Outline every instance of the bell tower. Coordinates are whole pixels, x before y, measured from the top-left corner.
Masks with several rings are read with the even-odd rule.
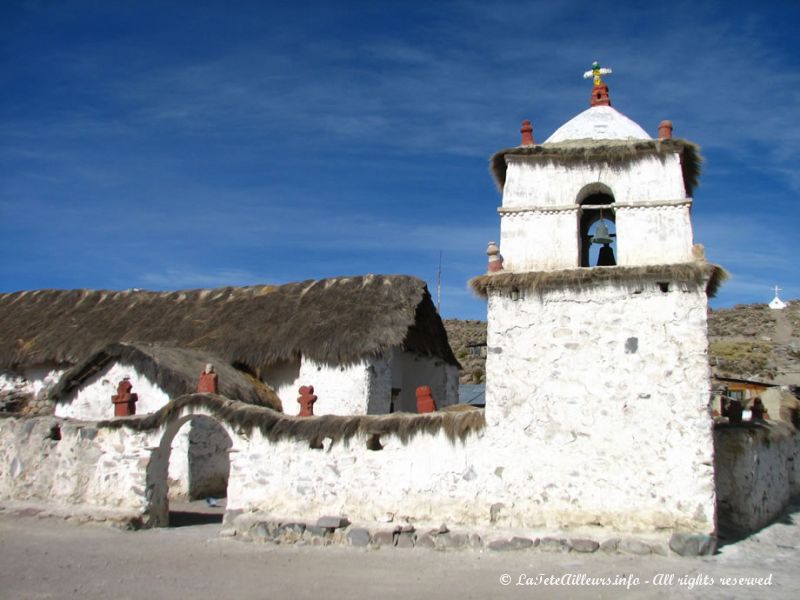
[[[624,529],[715,531],[712,417],[708,406],[710,381],[707,351],[707,300],[724,278],[724,270],[706,262],[701,247],[693,244],[691,208],[701,160],[697,146],[685,140],[672,138],[672,124],[660,126],[658,140],[611,106],[608,87],[601,77],[612,72],[595,62],[584,77],[594,79],[590,107],[557,129],[544,143],[536,144],[529,121],[523,123],[521,145],[498,151],[491,159],[491,170],[501,192],[499,266],[496,246],[493,270],[470,281],[474,291],[488,300],[488,352],[486,370],[486,414],[488,433],[513,444],[520,461],[537,461],[536,480],[528,482],[532,495],[547,489],[537,507],[542,522],[562,526],[594,524]]]

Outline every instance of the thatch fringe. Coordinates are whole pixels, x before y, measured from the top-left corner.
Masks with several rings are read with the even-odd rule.
[[[326,364],[350,364],[396,347],[458,365],[447,340],[446,332],[424,282],[414,277],[369,275],[357,277],[344,277],[282,285],[162,292],[138,291],[45,290],[0,294],[0,368],[12,369],[49,363],[76,364],[113,342],[156,343],[177,347],[199,349],[217,354],[228,363],[241,365],[256,375],[270,365],[282,360],[296,360],[300,355]]]
[[[485,425],[484,412],[478,409],[466,411],[446,411],[422,414],[396,413],[385,415],[360,415],[350,416],[326,415],[304,418],[284,415],[268,408],[249,405],[212,394],[191,394],[176,398],[158,411],[147,416],[118,419],[99,422],[97,426],[107,428],[119,428],[124,427],[139,431],[149,431],[164,426],[179,416],[185,408],[203,408],[212,413],[214,417],[236,429],[248,434],[257,429],[271,441],[286,439],[303,440],[315,445],[329,437],[334,443],[347,442],[358,434],[371,435],[395,435],[405,444],[415,436],[423,433],[435,434],[442,430],[451,442],[458,440],[464,441],[469,434],[483,429]]]
[[[537,160],[561,163],[593,162],[613,166],[629,162],[640,156],[653,155],[663,158],[669,154],[677,153],[681,154],[681,162],[686,193],[690,197],[698,183],[701,170],[702,160],[698,146],[686,140],[675,138],[664,140],[638,140],[634,141],[616,140],[583,140],[509,148],[497,152],[490,158],[490,170],[498,187],[502,191],[506,178],[507,165],[506,160],[507,155],[525,156]]]
[[[687,283],[704,287],[708,296],[713,298],[720,286],[729,276],[722,267],[705,262],[695,262],[666,265],[600,267],[528,272],[501,272],[479,276],[470,280],[469,285],[476,294],[484,298],[488,297],[489,291],[496,290],[501,291],[515,289],[537,291],[543,291],[561,288],[582,289],[608,282],[613,282],[633,287],[643,284],[663,281]]]
[[[226,364],[224,360],[206,352],[148,344],[111,344],[65,373],[49,394],[50,400],[57,401],[66,399],[72,390],[113,362],[119,362],[133,367],[140,373],[155,383],[171,398],[194,392],[199,377],[207,363],[213,364],[218,377],[220,394],[245,403],[269,407],[281,412],[282,408],[280,399],[275,392],[262,382]]]

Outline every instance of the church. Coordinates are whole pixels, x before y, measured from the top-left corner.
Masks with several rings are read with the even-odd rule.
[[[673,123],[660,121],[656,137],[612,107],[605,68],[596,63],[584,76],[593,80],[588,107],[537,145],[530,121],[523,121],[521,143],[493,154],[490,170],[501,193],[499,244],[489,243],[487,271],[469,282],[474,292],[487,299],[488,322],[485,409],[440,410],[425,414],[364,410],[310,417],[292,416],[215,394],[183,394],[147,417],[125,417],[90,423],[41,417],[32,425],[16,418],[0,422],[0,461],[9,467],[0,472],[0,497],[103,507],[130,515],[143,527],[168,523],[167,477],[172,443],[182,424],[199,415],[218,423],[231,443],[224,531],[247,539],[318,540],[380,545],[517,549],[539,547],[537,532],[558,532],[566,537],[541,537],[541,545],[562,551],[593,552],[617,536],[651,536],[628,544],[639,553],[711,554],[722,508],[736,517],[741,530],[751,530],[773,519],[800,489],[798,436],[787,428],[716,428],[711,415],[707,328],[707,302],[725,278],[725,270],[706,261],[702,247],[694,242],[691,214],[701,161],[697,145],[673,136]],[[415,296],[395,342],[451,365],[454,360],[445,339],[426,331],[425,323],[441,326],[431,302],[425,290]],[[233,356],[230,344],[218,343],[205,349]],[[254,372],[266,353],[251,351]],[[449,526],[474,533],[448,537]],[[59,426],[58,439],[38,434]],[[345,538],[332,531],[353,526]],[[324,314],[338,312],[332,303]]]

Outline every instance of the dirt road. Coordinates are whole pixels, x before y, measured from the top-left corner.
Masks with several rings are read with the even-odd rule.
[[[130,532],[92,524],[80,525],[53,518],[24,517],[0,512],[0,597],[11,599],[78,598],[83,599],[264,599],[271,598],[328,599],[370,599],[569,598],[795,598],[800,597],[800,506],[782,520],[749,539],[723,547],[719,555],[700,559],[652,556],[550,554],[539,552],[502,553],[462,551],[445,552],[423,549],[385,549],[377,550],[261,545],[217,537],[220,525],[210,524]],[[722,578],[763,578],[762,584],[724,585]],[[604,586],[590,578],[608,578]]]

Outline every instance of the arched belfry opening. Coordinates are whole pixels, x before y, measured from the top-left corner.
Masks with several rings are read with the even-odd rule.
[[[583,189],[578,197],[579,211],[579,266],[584,267],[607,266],[615,266],[617,253],[617,237],[615,221],[614,198],[610,188],[602,184],[593,184]]]

